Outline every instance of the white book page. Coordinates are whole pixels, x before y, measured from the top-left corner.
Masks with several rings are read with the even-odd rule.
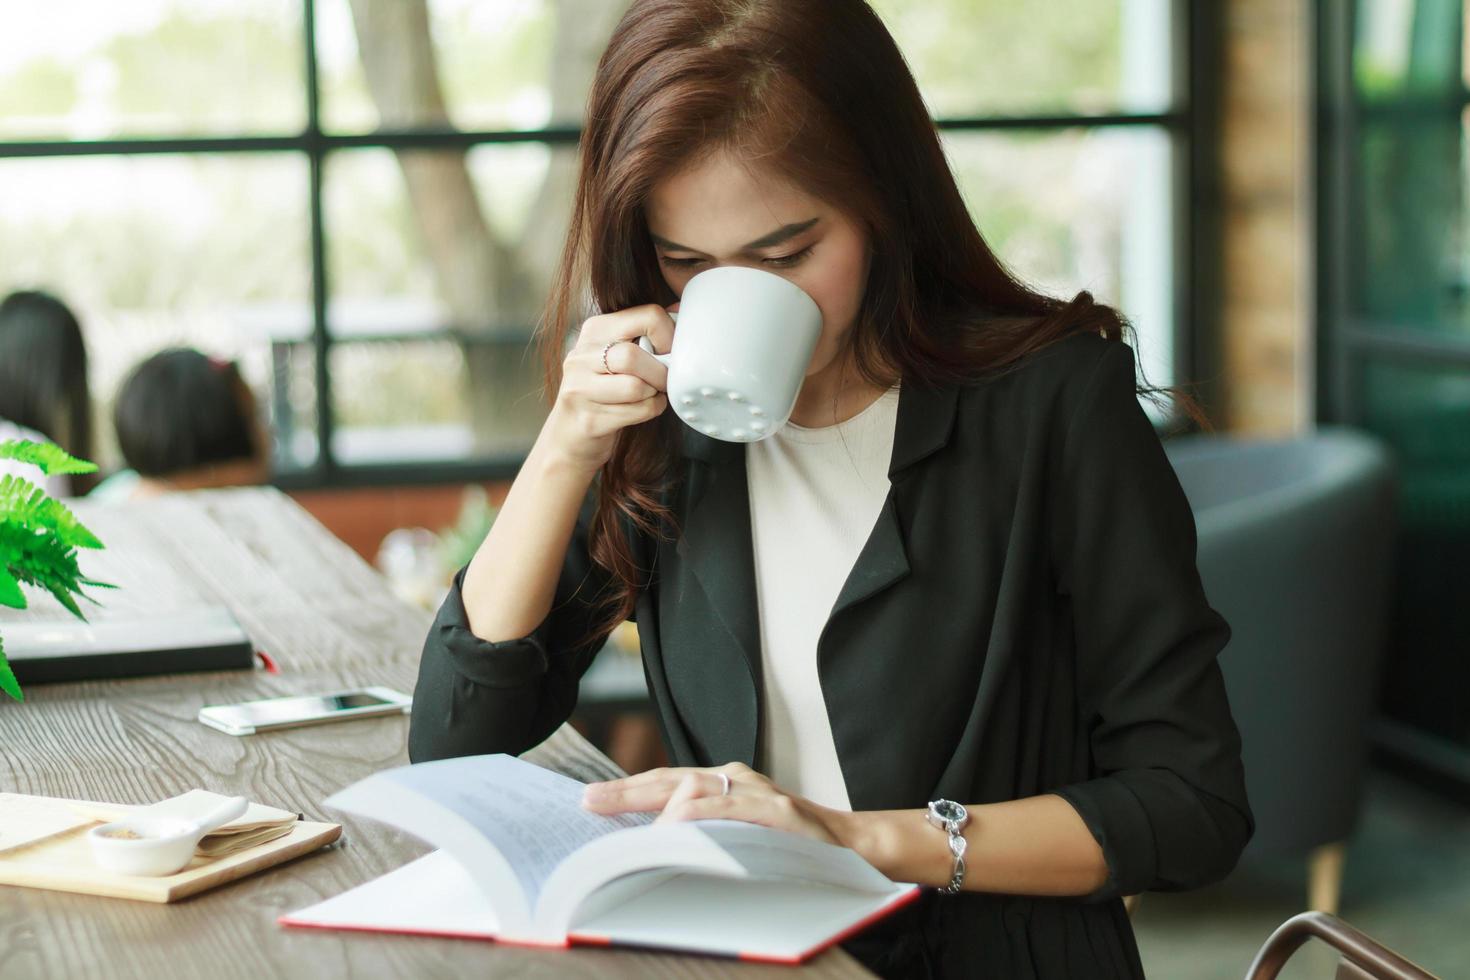
[[[635,872],[656,869],[698,870],[727,878],[742,878],[748,874],[740,862],[699,829],[700,822],[677,822],[637,827],[616,831],[580,848],[561,863],[546,882],[535,908],[534,917],[539,928],[549,934],[564,934],[582,906],[588,905],[588,898]]]
[[[531,905],[524,895],[516,873],[506,857],[466,819],[434,800],[384,777],[386,773],[378,773],[345,788],[324,801],[326,805],[380,821],[402,829],[446,851],[473,880],[486,901],[493,906],[502,930],[519,935],[531,931]]]
[[[582,845],[619,829],[651,823],[653,814],[599,815],[581,808],[582,783],[511,756],[498,754],[442,760],[397,768],[375,774],[328,799],[328,803],[398,826],[453,854],[496,904],[506,933],[521,936],[531,929],[530,915],[544,883],[558,863]]]
[[[796,833],[777,830],[748,822],[731,820],[700,820],[692,824],[738,861],[750,877],[770,879],[789,879],[818,883],[870,893],[888,893],[909,888],[894,882],[849,848],[820,841]]]
[[[282,924],[485,938],[494,938],[501,929],[494,910],[472,877],[445,851],[434,851],[396,870],[329,899],[280,918]]]
[[[607,896],[616,891],[620,905],[675,874],[691,873],[723,879],[723,893],[743,892],[753,883],[791,884],[804,892],[807,886],[823,886],[824,894],[844,891],[865,897],[856,904],[866,909],[872,896],[887,900],[914,887],[893,882],[851,849],[751,823],[731,820],[703,820],[650,825],[616,832],[588,844],[562,862],[544,886],[533,915],[539,927],[549,933],[564,934],[614,901]],[[717,919],[724,913],[713,910],[710,918]]]
[[[670,878],[657,872],[644,872],[655,877],[652,886],[618,903],[588,903],[589,915],[578,915],[570,932],[577,939],[724,954],[756,956],[792,962],[803,960],[858,923],[904,903],[917,886],[897,886],[889,893],[862,892],[809,882],[744,880],[737,883],[701,874],[679,874]]]

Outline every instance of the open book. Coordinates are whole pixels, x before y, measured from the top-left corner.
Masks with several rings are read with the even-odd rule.
[[[918,885],[894,883],[850,849],[740,821],[716,820],[654,824],[652,814],[599,815],[581,808],[582,782],[508,755],[484,755],[412,765],[377,773],[328,798],[328,805],[397,826],[440,849],[339,896],[280,918],[286,925],[462,936],[534,945],[611,944],[670,948],[778,962],[799,962],[918,897]]]

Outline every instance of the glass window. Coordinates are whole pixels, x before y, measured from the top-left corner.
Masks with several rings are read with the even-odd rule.
[[[1086,288],[1098,301],[1118,307],[1132,321],[1147,382],[1162,386],[1173,382],[1174,223],[1171,203],[1171,138],[1165,129],[1149,128],[1076,129],[1040,134],[946,132],[945,143],[951,166],[977,224],[993,251],[1024,281],[1050,295],[1069,297]]]
[[[1470,501],[1470,371],[1458,368],[1395,362],[1391,360],[1365,363],[1360,369],[1365,412],[1372,425],[1393,442],[1400,462],[1412,474],[1433,475],[1432,483],[1457,486],[1460,494]],[[1464,512],[1457,520],[1470,532],[1470,511]],[[1416,495],[1412,485],[1408,488],[1410,497]]]
[[[1361,272],[1352,282],[1354,304],[1372,329],[1424,331],[1470,337],[1470,252],[1467,248],[1464,186],[1470,175],[1466,146],[1468,117],[1407,117],[1364,120],[1358,142],[1362,235],[1350,240]],[[1436,215],[1436,221],[1425,221],[1425,215]]]
[[[618,0],[492,0],[430,0],[426,5],[393,0],[317,0],[316,9],[324,129],[356,134],[376,129],[449,128],[464,130],[534,130],[550,126],[580,124],[595,62],[627,4]]]
[[[56,0],[45,3],[7,3],[0,38],[0,140],[96,140],[117,137],[298,133],[306,123],[302,12],[302,0],[134,0],[104,4],[91,0]]]
[[[1441,0],[1358,0],[1355,6],[1355,36],[1351,58],[1355,86],[1363,98],[1373,100],[1408,95],[1453,95],[1463,82],[1462,60],[1458,47],[1466,13]]]
[[[349,342],[333,344],[329,363],[333,379],[333,450],[337,460],[343,464],[465,459],[476,451],[466,396],[465,360],[462,346],[449,340],[386,340],[377,342]]]
[[[1160,112],[1173,108],[1171,41],[1173,6],[1172,0],[1049,0],[1043,3],[1019,3],[1014,0],[874,0],[873,4],[897,40],[933,114],[939,117],[1083,113],[1087,114]]]
[[[310,350],[302,351],[292,371],[276,376],[270,337],[285,325],[310,325],[307,160],[296,154],[105,156],[58,159],[0,159],[0,185],[6,188],[6,206],[0,209],[0,295],[16,288],[42,288],[60,295],[77,313],[86,337],[102,461],[110,467],[119,463],[112,441],[110,402],[123,377],[139,360],[166,346],[185,345],[237,361],[268,412],[277,405],[311,403],[315,395]],[[287,469],[311,464],[314,448],[278,444],[276,464]]]
[[[1466,185],[1470,178],[1470,124],[1461,48],[1467,5],[1397,0],[1354,4],[1350,91],[1343,94],[1355,125],[1343,128],[1355,173],[1347,187],[1351,232],[1339,237],[1350,272],[1341,286],[1355,324],[1368,331],[1391,334],[1426,333],[1448,339],[1470,337],[1470,240],[1467,236]]]
[[[336,434],[375,461],[391,460],[389,431],[398,423],[409,429],[430,425],[445,427],[411,455],[446,459],[502,455],[525,449],[534,439],[545,417],[540,359],[528,346],[565,239],[576,164],[574,147],[527,143],[476,146],[471,152],[373,149],[336,153],[329,160],[325,206],[330,248],[329,328],[335,341],[354,344],[333,355],[334,402],[338,411],[354,410],[338,420]],[[383,441],[379,451],[364,445],[370,434],[350,431],[370,421]],[[421,403],[389,395],[393,392],[433,392]],[[375,397],[384,403],[375,410],[366,403]]]

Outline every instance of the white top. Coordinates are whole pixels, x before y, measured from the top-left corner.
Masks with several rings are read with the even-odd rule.
[[[888,470],[893,446],[899,390],[896,385],[855,416],[831,427],[807,428],[789,423],[765,440],[747,444],[746,457],[762,655],[764,699],[763,739],[766,757],[758,767],[780,787],[832,808],[851,809],[818,676],[817,643],[837,597],[872,530],[889,490]]]
[[[59,474],[46,477],[36,465],[8,459],[0,459],[0,476],[13,475],[24,479],[46,491],[48,495],[54,498],[69,496],[71,492],[70,477]],[[37,432],[0,418],[0,442],[23,440],[40,443],[51,443],[47,437]]]

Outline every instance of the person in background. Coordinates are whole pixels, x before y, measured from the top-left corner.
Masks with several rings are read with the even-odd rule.
[[[135,367],[118,390],[113,415],[119,447],[129,468],[106,479],[90,496],[107,501],[150,498],[175,490],[262,484],[268,476],[267,440],[258,419],[256,399],[234,363],[187,348],[172,348],[154,354]]]
[[[0,441],[23,440],[54,443],[76,457],[90,459],[92,451],[91,414],[87,352],[77,318],[61,300],[42,291],[14,291],[0,302]],[[64,475],[43,476],[32,466],[12,461],[0,461],[0,476],[13,473],[40,486],[52,496],[69,496],[77,489],[72,478]]]

